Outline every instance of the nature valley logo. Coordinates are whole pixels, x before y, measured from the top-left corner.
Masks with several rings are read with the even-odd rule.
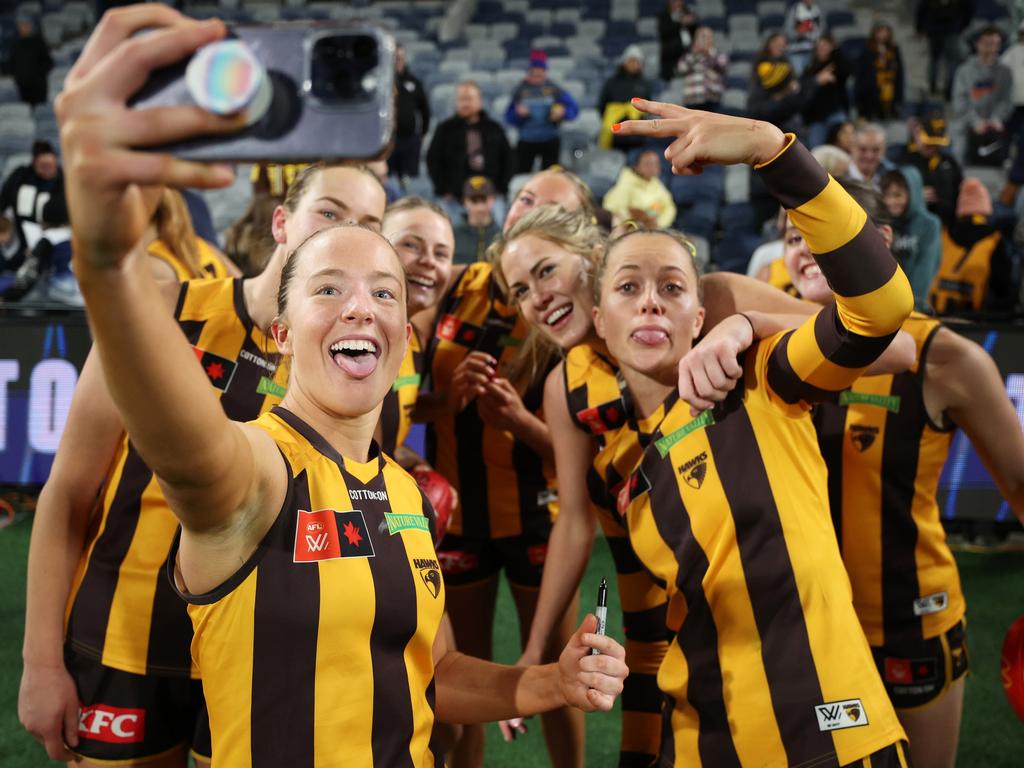
[[[429,523],[427,518],[421,514],[407,514],[385,513],[384,517],[387,525],[387,529],[390,535],[395,535],[404,530],[421,530],[429,533]]]
[[[265,376],[261,376],[256,390],[258,394],[267,395],[271,395],[279,398],[283,398],[286,392],[285,387]]]
[[[706,452],[702,451],[701,453],[678,467],[678,472],[683,476],[686,483],[691,487],[698,490],[702,485],[706,476],[707,468],[707,461],[708,457]]]
[[[706,410],[686,424],[678,429],[656,441],[655,445],[661,457],[664,458],[668,455],[672,447],[692,432],[698,429],[712,425],[715,423],[712,411]]]
[[[428,590],[436,600],[442,588],[442,579],[439,565],[437,560],[433,559],[415,558],[412,563],[419,571],[421,579]]]
[[[870,405],[883,408],[893,413],[899,413],[901,405],[901,396],[885,395],[857,392],[850,390],[844,390],[839,397],[839,404],[842,406],[847,406],[859,404]]]
[[[421,382],[421,374],[412,374],[407,376],[397,377],[393,385],[393,390],[396,391],[408,386],[414,386],[418,388]]]
[[[879,432],[879,427],[861,425],[850,425],[850,438],[857,450],[862,453],[872,446]]]

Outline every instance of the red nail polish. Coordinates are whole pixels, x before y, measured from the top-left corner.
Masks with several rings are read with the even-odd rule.
[[[621,124],[617,123],[611,126],[611,132],[616,133],[620,132],[621,128]]]

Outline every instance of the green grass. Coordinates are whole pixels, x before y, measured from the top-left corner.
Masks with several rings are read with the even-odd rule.
[[[1002,692],[999,668],[1001,648],[1006,629],[1024,609],[1024,557],[1020,554],[957,554],[969,606],[969,642],[972,673],[968,679],[958,765],[967,767],[1008,768],[1019,766],[1024,745],[1024,725],[1016,719]],[[32,768],[49,764],[40,746],[19,727],[16,709],[24,608],[25,561],[30,529],[29,521],[24,520],[0,532],[0,681],[0,767],[5,768]],[[529,733],[510,744],[503,743],[496,726],[488,726],[487,765],[496,768],[527,768],[547,764],[539,719],[528,720]],[[617,755],[620,723],[617,712],[587,715],[587,766],[614,766]],[[512,663],[518,656],[518,630],[510,595],[504,585],[499,595],[495,659]],[[614,572],[606,545],[598,540],[582,589],[581,611],[591,610],[600,576],[612,577]],[[615,592],[611,589],[608,633],[621,638],[621,617]]]

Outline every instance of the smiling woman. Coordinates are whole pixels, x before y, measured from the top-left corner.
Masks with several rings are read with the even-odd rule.
[[[129,110],[124,102],[150,71],[173,62],[226,34],[221,22],[194,23],[162,5],[123,8],[105,15],[69,76],[58,104],[74,233],[74,263],[110,391],[137,452],[156,475],[181,528],[167,563],[175,588],[187,602],[194,629],[193,653],[206,674],[203,683],[210,715],[214,765],[430,765],[438,761],[429,744],[435,709],[445,722],[475,722],[536,713],[571,704],[587,710],[610,708],[626,673],[621,645],[596,634],[593,616],[574,635],[556,664],[525,669],[489,664],[448,650],[437,630],[444,607],[444,591],[430,534],[429,504],[411,477],[378,450],[372,439],[384,395],[392,386],[405,353],[408,334],[404,267],[387,239],[363,226],[335,226],[308,237],[291,253],[282,275],[277,317],[271,328],[278,349],[289,359],[290,379],[281,406],[246,424],[228,419],[174,319],[158,311],[159,293],[137,244],[155,203],[148,184],[216,187],[231,182],[228,170],[138,151],[143,146],[238,129],[238,119],[215,116],[193,107]],[[340,731],[348,735],[341,755],[333,737]],[[144,42],[132,35],[149,28]]]

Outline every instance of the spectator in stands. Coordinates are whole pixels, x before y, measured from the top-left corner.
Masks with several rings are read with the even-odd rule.
[[[823,33],[816,41],[812,58],[800,79],[800,87],[805,96],[802,116],[807,129],[807,147],[813,148],[825,143],[828,130],[833,124],[845,121],[850,110],[846,84],[850,68],[845,56],[836,44],[834,39],[829,33]]]
[[[0,215],[0,291],[6,288],[13,278],[14,273],[23,260],[24,254],[24,247],[19,237],[14,220],[4,215]]]
[[[876,23],[872,27],[865,50],[858,63],[855,77],[854,98],[858,113],[867,120],[888,120],[898,117],[904,101],[904,69],[900,48],[894,41],[892,28],[886,23]]]
[[[855,127],[853,122],[849,120],[844,120],[831,126],[826,133],[826,144],[836,147],[844,151],[848,155],[852,155],[855,144]]]
[[[398,177],[404,187],[406,178],[416,178],[419,174],[421,147],[423,135],[428,131],[431,117],[429,103],[421,82],[407,69],[406,54],[404,47],[398,46],[396,50],[395,61],[396,113],[394,146],[388,161],[389,173]]]
[[[20,19],[17,23],[17,37],[14,41],[9,56],[9,67],[18,89],[21,100],[33,106],[47,101],[48,93],[48,74],[54,65],[46,43],[30,19]]]
[[[917,33],[927,36],[929,49],[929,65],[928,72],[930,93],[942,95],[946,99],[950,98],[954,73],[961,60],[960,45],[960,36],[969,25],[973,16],[973,0],[918,0],[915,25]],[[941,91],[938,81],[940,65],[944,66],[945,71]]]
[[[1016,300],[1017,288],[1011,257],[1001,233],[992,222],[993,206],[988,190],[978,179],[968,178],[962,183],[957,202],[955,222],[943,231],[941,264],[932,288],[931,302],[938,314],[946,313],[1012,309]]]
[[[531,53],[526,76],[513,92],[506,114],[506,122],[518,128],[519,136],[516,152],[518,173],[532,173],[535,160],[539,157],[542,170],[558,163],[560,148],[560,127],[563,121],[575,119],[579,111],[579,106],[571,94],[550,80],[547,73],[547,57],[544,52],[535,50]]]
[[[385,191],[387,204],[390,205],[402,197],[403,193],[400,187],[389,175],[389,169],[388,162],[390,156],[386,159],[380,159],[366,162],[366,166],[378,179]]]
[[[1008,207],[1013,207],[1021,184],[1024,183],[1024,20],[1018,26],[1017,42],[1011,46],[1002,54],[1000,61],[1014,73],[1013,81],[1012,100],[1014,108],[1007,126],[1007,140],[1017,146],[1013,165],[1008,175],[1008,180],[1000,195],[1000,201]]]
[[[512,172],[512,154],[503,127],[488,116],[482,108],[481,91],[475,81],[460,82],[456,90],[455,115],[438,124],[427,154],[427,164],[436,195],[451,206],[460,198],[466,178],[476,175],[484,175],[491,179],[500,193],[505,195]]]
[[[725,76],[729,61],[729,55],[715,48],[714,31],[709,27],[701,24],[695,31],[691,48],[679,61],[678,72],[683,81],[681,105],[691,108],[717,112],[725,89]]]
[[[667,81],[673,78],[677,70],[679,60],[690,47],[698,24],[697,16],[684,0],[668,0],[658,16],[658,31],[660,47],[660,79]]]
[[[638,154],[632,167],[623,168],[615,184],[603,199],[603,207],[614,215],[615,224],[628,220],[632,220],[647,228],[664,228],[672,225],[676,217],[676,207],[670,192],[661,180],[661,157],[659,151],[648,149]]]
[[[858,181],[862,181],[879,189],[882,175],[894,167],[885,159],[886,141],[886,134],[884,128],[876,123],[867,123],[859,127],[855,132],[853,158],[854,162],[850,170],[850,177]]]
[[[975,55],[969,58],[956,69],[953,86],[952,113],[956,116],[954,126],[954,150],[959,158],[966,158],[966,163],[995,164],[992,156],[998,153],[1005,158],[1005,127],[1013,108],[1012,97],[1013,73],[997,59],[1003,37],[997,28],[989,26],[982,29],[975,38]]]
[[[916,308],[921,311],[929,311],[929,291],[938,268],[941,255],[941,224],[938,218],[927,211],[923,200],[921,177],[915,168],[907,166],[884,174],[881,181],[881,189],[887,209],[892,220],[893,238],[891,251],[905,272],[913,290]]]
[[[641,119],[642,115],[631,105],[630,100],[635,97],[650,99],[653,95],[651,82],[645,78],[643,73],[644,55],[639,45],[631,44],[623,51],[618,68],[603,85],[598,103],[598,111],[602,116],[601,146],[626,151],[641,146],[644,142],[643,137],[620,136],[612,134],[610,126],[627,119]]]
[[[812,154],[829,174],[838,179],[842,178],[848,175],[852,162],[852,157],[844,150],[836,146],[825,143],[812,150]]]
[[[923,198],[930,212],[938,216],[944,226],[949,226],[954,219],[956,201],[962,178],[962,171],[958,162],[946,149],[950,143],[946,129],[946,122],[941,113],[933,112],[926,115],[914,129],[913,140],[908,146],[902,162],[915,167],[921,175],[923,183]]]
[[[499,233],[501,228],[494,219],[493,211],[496,200],[495,187],[486,176],[473,176],[466,180],[463,190],[462,197],[464,212],[454,225],[455,251],[454,264],[466,264],[484,260],[486,249]]]
[[[45,141],[35,141],[32,146],[32,160],[30,164],[16,168],[0,187],[0,214],[12,209],[22,245],[27,245],[20,225],[27,221],[46,226],[61,226],[68,223],[67,210],[64,194],[63,173],[52,145]]]
[[[784,130],[796,130],[800,123],[799,113],[803,105],[803,97],[792,66],[786,54],[787,40],[783,33],[773,33],[768,36],[755,62],[754,73],[750,88],[747,111],[751,117],[773,123]]]
[[[788,10],[784,23],[784,30],[788,39],[788,54],[796,74],[800,76],[811,61],[817,40],[825,31],[825,16],[815,0],[798,0]]]

